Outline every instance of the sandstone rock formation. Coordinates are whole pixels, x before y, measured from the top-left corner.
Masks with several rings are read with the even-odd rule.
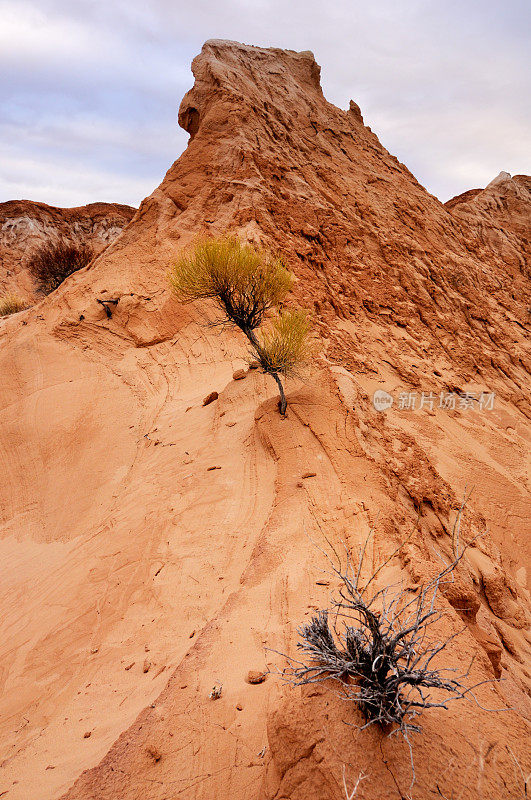
[[[330,691],[290,689],[279,679],[283,653],[296,654],[297,626],[326,604],[334,587],[319,547],[358,548],[373,525],[368,566],[376,566],[410,537],[381,579],[406,581],[412,590],[451,556],[452,526],[466,486],[473,491],[461,527],[462,541],[481,533],[440,602],[447,612],[440,636],[463,630],[448,649],[449,666],[471,670],[471,681],[495,680],[477,689],[478,701],[427,712],[415,743],[415,798],[522,798],[527,764],[525,739],[529,717],[529,555],[528,490],[529,376],[525,222],[531,208],[523,177],[443,205],[417,182],[365,126],[355,102],[345,112],[324,100],[313,55],[210,40],[192,64],[196,83],[180,105],[179,121],[191,135],[188,147],[122,234],[98,259],[34,308],[0,324],[0,453],[5,476],[0,488],[0,562],[2,569],[0,744],[3,759],[0,789],[8,799],[152,799],[339,800],[364,771],[359,796],[367,800],[406,797],[412,776],[406,745],[375,730],[358,732],[359,716]],[[199,233],[230,231],[280,251],[297,277],[294,298],[314,310],[324,352],[308,382],[288,385],[289,417],[279,418],[273,388],[256,369],[243,381],[231,380],[247,355],[240,337],[203,324],[209,304],[181,306],[169,294],[165,274],[174,253]],[[376,411],[370,399],[378,388],[395,398],[386,412]],[[249,670],[271,670],[263,684],[248,684]],[[97,300],[116,299],[110,319]],[[455,408],[438,406],[441,393],[454,398]],[[495,393],[491,410],[480,398]],[[218,400],[203,406],[212,391]]]
[[[486,242],[501,255],[506,266],[508,275],[500,276],[500,280],[505,280],[521,271],[528,279],[531,254],[531,222],[529,212],[531,200],[531,177],[523,175],[512,176],[503,170],[484,190],[472,190],[452,199],[445,204],[453,213],[467,222],[482,242]]]
[[[88,243],[97,254],[110,244],[119,234],[135,213],[135,209],[129,206],[109,203],[94,203],[84,206],[72,208],[57,208],[42,203],[23,200],[0,203],[0,296],[9,292],[14,292],[26,300],[34,299],[35,291],[32,279],[26,268],[28,260],[32,253],[48,239],[56,240],[59,236],[80,243]]]

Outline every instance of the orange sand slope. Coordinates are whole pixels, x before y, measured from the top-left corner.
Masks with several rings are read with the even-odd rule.
[[[448,208],[424,190],[365,125],[355,102],[346,113],[325,101],[313,55],[210,41],[193,63],[195,85],[182,102],[179,119],[191,136],[190,145],[115,242],[87,269],[75,274],[37,307],[0,321],[1,600],[0,795],[8,800],[164,800],[274,800],[340,800],[363,771],[358,797],[368,800],[406,797],[412,778],[406,744],[374,729],[359,733],[359,714],[326,689],[292,689],[277,674],[286,662],[272,650],[296,655],[297,627],[329,602],[334,583],[319,547],[357,547],[374,525],[366,568],[379,565],[409,535],[409,541],[381,579],[415,585],[438,570],[451,551],[451,528],[465,488],[474,489],[462,525],[463,541],[481,533],[440,602],[447,611],[440,635],[464,629],[448,648],[445,664],[464,670],[475,655],[470,681],[495,680],[477,690],[477,700],[425,712],[422,735],[415,736],[415,800],[444,796],[463,799],[522,798],[530,766],[526,753],[529,713],[529,430],[527,308],[530,304],[526,258],[530,197],[525,180],[508,178]],[[216,312],[209,304],[180,305],[169,294],[165,273],[174,253],[199,233],[228,231],[277,249],[297,276],[294,300],[314,310],[323,353],[306,383],[288,383],[288,419],[278,416],[274,382],[254,371],[234,382],[233,371],[245,364],[246,346],[239,335],[204,325]],[[421,393],[496,393],[493,409],[467,408],[417,407]],[[376,412],[370,399],[377,388],[391,392],[396,402],[387,412]],[[263,684],[247,683],[248,670],[272,669]],[[417,409],[400,409],[400,393],[416,393]],[[109,320],[97,299],[119,299]],[[202,398],[215,389],[220,398],[204,408]],[[208,698],[214,685],[223,685],[220,699]]]

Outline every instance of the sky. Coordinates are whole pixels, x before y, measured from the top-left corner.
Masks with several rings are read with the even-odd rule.
[[[418,180],[442,201],[468,189],[483,187],[502,170],[515,174],[531,172],[531,2],[523,0],[250,0],[0,0],[0,201],[25,198],[60,206],[75,206],[99,200],[137,205],[158,186],[167,170],[186,147],[188,136],[176,123],[181,98],[194,83],[189,64],[208,38],[230,39],[251,44],[312,51],[322,68],[321,79],[326,99],[344,109],[353,98],[383,145],[409,167]]]

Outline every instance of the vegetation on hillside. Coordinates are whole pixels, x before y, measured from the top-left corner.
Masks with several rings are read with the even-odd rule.
[[[362,577],[364,559],[371,530],[357,558],[353,559],[348,551],[342,560],[334,549],[334,558],[328,558],[339,585],[338,594],[332,598],[331,608],[318,611],[309,622],[300,627],[297,647],[302,654],[303,661],[288,657],[287,679],[295,685],[335,682],[340,695],[357,706],[363,718],[361,731],[376,724],[389,735],[400,733],[408,744],[411,754],[412,786],[415,780],[412,746],[409,734],[423,731],[416,720],[422,712],[431,708],[447,709],[449,701],[470,697],[479,704],[472,691],[482,684],[467,685],[474,658],[464,674],[444,665],[444,651],[462,630],[446,635],[436,626],[447,613],[439,598],[439,591],[444,584],[453,582],[455,571],[469,544],[430,580],[413,591],[399,584],[377,588],[377,576],[400,550],[401,546],[367,577]]]
[[[29,270],[33,276],[39,290],[46,295],[51,293],[72,273],[88,265],[94,256],[94,252],[90,246],[61,238],[56,241],[48,240],[33,254],[28,264]]]
[[[14,294],[6,294],[0,298],[0,317],[7,316],[11,314],[16,313],[26,308],[26,303],[21,298]]]
[[[261,247],[241,242],[233,237],[203,239],[197,242],[187,251],[183,252],[170,270],[169,278],[174,294],[183,301],[213,298],[223,315],[221,322],[235,325],[244,333],[251,345],[261,369],[275,380],[279,389],[281,414],[285,415],[287,404],[281,376],[287,377],[297,374],[311,359],[313,348],[310,335],[311,323],[308,313],[302,309],[278,310],[292,287],[293,277],[280,259]],[[274,310],[275,314],[264,331],[256,332]]]

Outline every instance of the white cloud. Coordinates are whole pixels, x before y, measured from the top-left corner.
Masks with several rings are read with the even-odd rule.
[[[35,158],[27,157],[0,148],[0,158],[4,163],[8,161],[9,165],[3,172],[0,186],[2,194],[7,198],[34,200],[61,207],[71,207],[95,201],[123,203],[138,206],[141,200],[153,190],[151,178],[140,179],[133,176],[119,175],[93,167],[89,164],[82,168],[77,162],[52,163],[39,157]],[[163,177],[163,173],[157,176],[159,183]],[[81,195],[80,186],[83,187]]]
[[[222,4],[208,0],[152,0],[148,5],[138,0],[0,0],[0,67],[5,77],[1,85],[0,138],[12,152],[8,180],[5,162],[0,166],[0,199],[9,199],[20,183],[27,195],[50,202],[65,195],[79,203],[102,198],[94,194],[103,190],[107,199],[138,202],[138,192],[150,193],[185,144],[186,136],[176,128],[177,109],[183,93],[193,84],[189,64],[207,38],[228,38],[255,44],[313,50],[322,66],[322,87],[328,99],[345,109],[351,97],[359,103],[365,118],[389,150],[401,159],[430,191],[445,199],[468,188],[484,185],[502,169],[514,172],[530,172],[528,39],[529,5],[523,0],[445,0],[409,0],[400,4],[393,0],[331,0],[326,4],[316,0],[227,0]],[[14,183],[15,165],[42,163],[33,188],[29,169]],[[68,179],[73,169],[77,180]]]

